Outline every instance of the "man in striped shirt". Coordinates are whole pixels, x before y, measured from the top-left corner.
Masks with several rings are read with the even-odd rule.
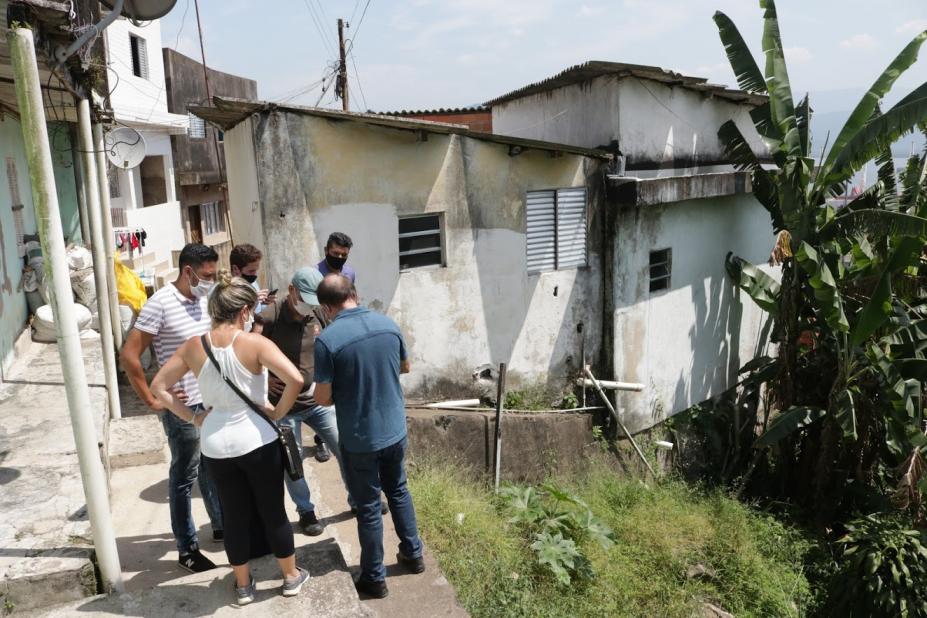
[[[145,304],[128,336],[121,354],[122,365],[135,392],[148,407],[160,415],[171,453],[169,477],[169,498],[172,530],[177,544],[180,566],[194,573],[215,568],[215,564],[199,551],[196,529],[192,516],[191,495],[193,483],[199,481],[200,488],[212,526],[214,541],[223,539],[221,510],[217,494],[201,462],[198,428],[166,410],[150,391],[140,360],[142,352],[153,343],[158,363],[163,366],[187,339],[204,334],[210,329],[210,318],[207,311],[207,298],[216,278],[218,255],[212,248],[199,244],[187,244],[180,253],[178,278],[155,293]],[[193,410],[202,409],[202,400],[196,377],[189,372],[174,386]]]

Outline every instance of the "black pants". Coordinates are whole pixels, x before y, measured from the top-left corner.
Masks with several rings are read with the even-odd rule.
[[[271,550],[277,558],[285,558],[294,554],[294,537],[284,506],[283,462],[280,444],[276,440],[242,456],[225,459],[203,457],[216,487],[223,511],[225,549],[231,566],[245,565],[255,555],[253,526],[261,525]]]

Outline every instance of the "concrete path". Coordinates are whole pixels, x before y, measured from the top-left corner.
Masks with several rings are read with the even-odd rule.
[[[96,592],[91,535],[57,348],[54,344],[31,343],[28,329],[17,343],[17,358],[0,387],[0,512],[3,516],[0,522],[0,613],[16,612],[83,597]],[[93,417],[96,422],[99,443],[105,447],[107,410],[99,338],[82,340]]]

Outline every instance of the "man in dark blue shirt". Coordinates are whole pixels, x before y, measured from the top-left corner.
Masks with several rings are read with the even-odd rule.
[[[426,570],[422,559],[423,545],[418,535],[414,507],[407,487],[404,460],[407,443],[404,399],[398,375],[411,369],[399,327],[388,317],[359,306],[351,280],[341,275],[332,274],[325,277],[317,290],[319,303],[332,321],[315,341],[315,400],[322,405],[335,404],[343,460],[350,492],[356,503],[359,541],[361,546],[361,575],[355,584],[358,592],[378,599],[388,595],[383,560],[383,531],[379,497],[382,489],[388,501],[399,542],[398,562],[414,574]]]

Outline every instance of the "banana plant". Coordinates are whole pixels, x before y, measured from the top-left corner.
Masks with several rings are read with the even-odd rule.
[[[927,332],[923,298],[924,250],[927,234],[927,155],[910,160],[899,180],[889,148],[902,136],[927,124],[927,81],[883,113],[880,103],[901,75],[915,62],[927,36],[926,30],[913,38],[866,91],[818,165],[812,153],[811,125],[812,107],[807,95],[795,105],[788,75],[774,0],[759,0],[763,15],[762,49],[765,62],[762,72],[733,22],[719,11],[713,17],[740,89],[767,97],[767,102],[753,109],[750,116],[768,151],[769,158],[758,156],[733,120],[722,124],[717,133],[736,169],[751,171],[755,198],[769,214],[773,230],[778,236],[774,259],[782,264],[781,283],[737,256],[728,256],[726,266],[732,281],[772,317],[779,350],[776,370],[766,383],[780,412],[754,446],[777,450],[779,456],[807,462],[809,453],[815,453],[812,483],[803,485],[814,501],[826,501],[852,475],[856,481],[873,482],[875,468],[893,455],[902,458],[923,445],[921,387],[927,375]],[[879,167],[878,180],[841,209],[828,204],[829,197],[843,194],[854,175],[873,159]],[[780,466],[791,471],[802,466]]]

